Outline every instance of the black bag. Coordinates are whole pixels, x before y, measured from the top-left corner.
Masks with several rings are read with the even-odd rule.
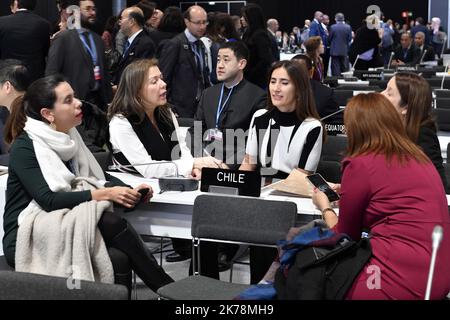
[[[288,271],[287,277],[282,270],[278,270],[276,275],[274,284],[277,294],[278,300],[343,300],[356,278],[372,256],[371,246],[368,238],[363,238],[359,242],[349,241],[332,249],[317,247],[311,247],[298,251],[295,262]]]
[[[82,101],[83,120],[81,124],[77,128],[77,129],[86,145],[92,153],[101,152],[105,151],[104,146],[109,140],[109,130],[107,118],[106,113],[97,106],[91,103],[86,101]]]

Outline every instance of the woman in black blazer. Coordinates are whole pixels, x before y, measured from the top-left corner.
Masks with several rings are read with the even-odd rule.
[[[267,87],[267,79],[269,70],[274,60],[271,48],[271,40],[265,25],[265,19],[261,7],[255,4],[250,4],[242,8],[242,15],[248,26],[246,31],[243,36],[243,40],[249,49],[250,53],[250,56],[247,67],[245,71],[245,78],[249,81],[264,89]]]

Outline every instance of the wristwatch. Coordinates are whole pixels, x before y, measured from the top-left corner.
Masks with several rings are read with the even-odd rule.
[[[333,208],[329,207],[327,208],[326,208],[321,211],[323,221],[324,219],[325,221],[324,216],[325,212],[330,211],[334,213],[336,216],[336,214]]]

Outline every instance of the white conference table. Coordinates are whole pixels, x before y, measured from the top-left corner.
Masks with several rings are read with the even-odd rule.
[[[127,174],[114,172],[110,174],[120,179],[126,183],[134,187],[144,183],[150,184],[154,191],[154,196],[149,204],[140,204],[134,211],[123,214],[131,224],[135,227],[139,234],[158,237],[178,238],[185,239],[191,239],[191,222],[193,207],[196,197],[204,193],[200,191],[182,192],[166,192],[159,194],[158,179],[147,179]],[[284,201],[290,201],[296,203],[298,212],[298,223],[305,223],[320,218],[320,211],[317,210],[310,199],[306,198],[272,195],[271,189],[263,189],[261,193],[261,198],[265,200]]]
[[[149,236],[186,239],[191,239],[191,221],[194,201],[196,197],[204,193],[199,191],[185,192],[166,192],[160,195],[157,179],[147,179],[122,173],[110,173],[133,187],[143,183],[151,185],[154,190],[154,196],[149,204],[140,204],[134,211],[122,214],[127,217],[127,219],[136,229],[139,234]],[[283,201],[290,201],[296,203],[298,212],[298,223],[305,223],[321,217],[320,213],[312,203],[311,199],[304,198],[273,195],[270,189],[264,189],[261,193],[261,198],[266,200]],[[7,182],[7,174],[0,177],[0,239],[3,239],[3,216],[5,200],[5,194]],[[0,243],[0,255],[4,255],[1,240]],[[447,200],[450,207],[450,195],[447,195]]]

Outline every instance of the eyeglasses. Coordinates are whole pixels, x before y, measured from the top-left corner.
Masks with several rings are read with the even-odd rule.
[[[207,26],[209,25],[209,21],[195,21],[189,20],[192,24],[197,25],[203,25]]]

